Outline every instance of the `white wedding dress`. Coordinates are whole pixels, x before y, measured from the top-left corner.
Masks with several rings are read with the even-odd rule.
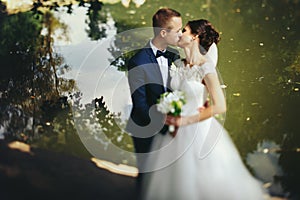
[[[154,151],[148,155],[148,159],[142,170],[146,172],[143,176],[141,195],[140,199],[151,200],[258,200],[265,199],[265,192],[261,183],[252,176],[244,165],[236,148],[228,134],[221,124],[213,117],[208,119],[191,125],[180,127],[177,134],[174,138],[168,133],[166,135],[158,134],[154,137],[152,148]],[[205,86],[201,83],[204,76],[209,73],[216,73],[215,62],[210,61],[201,66],[183,66],[183,61],[176,70],[171,71],[172,80],[171,85],[173,89],[184,91],[186,96],[186,103],[183,107],[182,115],[192,115],[198,112],[197,108],[203,105],[207,98],[208,94]]]

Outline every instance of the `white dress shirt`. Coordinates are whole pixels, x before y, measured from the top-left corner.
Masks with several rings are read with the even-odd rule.
[[[158,63],[160,67],[160,70],[162,75],[163,83],[166,90],[167,88],[168,71],[168,59],[163,56],[159,56],[161,57],[156,58]],[[150,40],[150,46],[152,49],[155,56],[156,54],[156,53],[159,49],[154,46],[152,42],[152,40]],[[164,52],[167,50],[162,51]]]

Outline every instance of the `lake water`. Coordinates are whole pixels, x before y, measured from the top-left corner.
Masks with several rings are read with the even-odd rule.
[[[299,1],[269,1],[265,0],[248,2],[239,0],[221,1],[206,0],[180,1],[169,1],[148,0],[129,2],[128,6],[117,1],[113,4],[106,3],[102,7],[97,26],[106,33],[98,37],[87,33],[90,18],[87,14],[87,8],[73,6],[73,11],[69,15],[64,8],[54,12],[54,17],[67,26],[67,32],[56,31],[53,36],[55,51],[62,54],[67,64],[71,66],[71,70],[64,76],[75,80],[79,89],[83,94],[81,102],[84,104],[89,103],[95,98],[103,97],[109,110],[115,112],[121,112],[121,118],[126,119],[130,111],[130,101],[126,73],[111,63],[121,56],[124,52],[142,47],[145,41],[151,37],[151,18],[154,12],[161,6],[167,6],[178,10],[182,15],[184,24],[189,20],[203,18],[209,19],[221,33],[221,41],[219,45],[219,59],[217,68],[226,87],[225,91],[228,109],[223,118],[224,125],[238,148],[244,161],[256,177],[271,185],[269,189],[275,194],[286,196],[291,192],[296,200],[299,195],[295,192],[300,179],[300,147],[299,124],[300,106],[300,38],[299,33],[300,5]],[[99,140],[99,147],[103,145],[103,150],[97,156],[125,163],[134,164],[134,159],[130,158],[133,154],[120,156],[118,148],[108,147],[104,136]],[[94,147],[86,147],[92,152]]]

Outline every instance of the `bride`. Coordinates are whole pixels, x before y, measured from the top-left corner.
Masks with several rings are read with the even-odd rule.
[[[167,116],[166,120],[166,124],[178,127],[176,131],[165,135],[157,134],[154,138],[152,145],[153,152],[149,153],[142,184],[142,190],[140,199],[153,200],[165,200],[169,199],[176,200],[250,200],[260,200],[267,197],[261,183],[252,176],[244,165],[237,150],[228,134],[221,124],[213,116],[226,112],[226,101],[216,72],[217,54],[216,44],[219,42],[219,34],[207,20],[196,20],[194,21],[189,21],[183,30],[182,36],[178,44],[185,52],[186,58],[178,63],[176,68],[170,72],[172,77],[171,86],[173,90],[179,90],[185,92],[186,103],[182,108],[182,112],[180,117]],[[209,96],[211,101],[210,106],[200,111],[196,108],[202,107]]]

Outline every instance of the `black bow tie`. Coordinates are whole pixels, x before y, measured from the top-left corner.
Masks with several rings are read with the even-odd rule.
[[[168,52],[167,51],[163,52],[159,50],[157,50],[156,54],[156,58],[160,58],[158,57],[163,56],[166,58],[170,58],[170,56]]]

